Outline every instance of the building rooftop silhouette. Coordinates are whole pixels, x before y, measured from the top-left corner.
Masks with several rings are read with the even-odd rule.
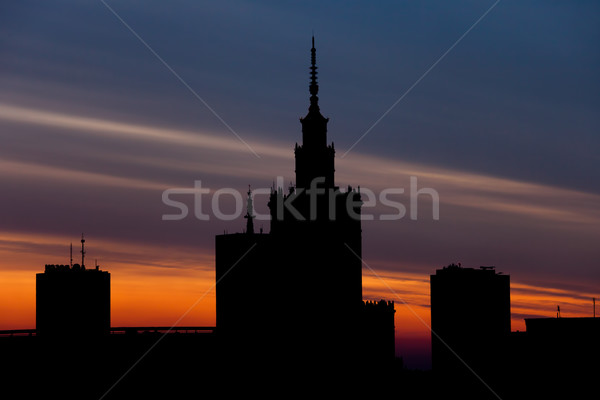
[[[36,274],[36,333],[41,336],[77,336],[96,337],[108,334],[110,329],[110,273],[99,269],[100,268],[86,269],[85,265],[76,264],[72,265],[45,265],[45,272]]]
[[[496,271],[494,267],[465,268],[460,265],[452,264],[437,270],[430,276],[431,308],[432,367],[434,372],[446,379],[449,385],[455,382],[470,382],[469,386],[479,386],[477,376],[488,382],[495,381],[497,377],[502,375],[508,341],[511,330],[510,291],[510,277]]]

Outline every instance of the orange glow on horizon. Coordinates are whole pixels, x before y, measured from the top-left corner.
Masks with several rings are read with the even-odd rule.
[[[211,256],[196,252],[178,251],[179,260],[173,262],[159,250],[132,243],[115,243],[100,239],[94,239],[94,254],[107,254],[99,268],[111,272],[111,326],[171,326],[176,323],[180,325],[215,326],[214,274]],[[53,236],[0,233],[2,277],[0,295],[0,329],[35,329],[35,274],[43,272],[45,264],[68,264],[68,244],[73,238]],[[129,258],[152,260],[148,265],[116,261],[127,249]],[[32,254],[28,249],[37,249]]]
[[[157,251],[148,255],[149,250],[144,246],[97,240],[94,251],[100,253],[127,249],[134,253],[143,250],[147,257],[154,260],[153,266],[112,261],[100,267],[111,272],[111,317],[113,326],[142,326],[155,325],[170,326],[180,320],[178,325],[196,325],[213,326],[215,322],[215,301],[213,260],[212,255],[194,251],[179,253],[184,260],[178,265]],[[0,329],[35,328],[35,274],[42,271],[46,263],[57,263],[57,252],[66,250],[67,238],[33,235],[0,233],[0,240],[5,244],[0,250],[2,262],[2,289],[0,293]],[[410,337],[423,337],[429,335],[430,314],[429,309],[429,277],[422,274],[363,269],[363,297],[366,301],[383,299],[395,302],[396,314],[396,329],[399,335]],[[562,289],[544,287],[521,283],[513,280],[511,284],[511,294],[512,330],[525,330],[523,316],[554,317],[556,306],[560,304],[563,317],[592,316],[592,294],[572,292]],[[46,251],[24,253],[28,243]]]
[[[143,279],[136,278],[132,276],[120,278],[112,275],[112,309],[111,326],[215,326],[215,295],[213,277],[199,275],[195,277],[169,276],[170,275],[160,276],[152,275]]]
[[[135,259],[143,249],[147,257],[153,258],[153,265],[110,261],[100,267],[111,272],[111,323],[112,327],[125,326],[216,326],[214,260],[210,252],[205,254],[191,250],[179,252],[184,261],[178,263],[168,258],[158,249],[148,249],[143,246],[98,240],[95,245],[97,253],[129,249]],[[396,355],[403,358],[407,367],[428,368],[431,351],[431,342],[429,296],[429,277],[422,274],[363,268],[363,299],[376,301],[383,299],[395,302]],[[3,262],[0,296],[0,329],[35,329],[35,273],[42,272],[47,260],[65,259],[56,255],[64,250],[65,238],[48,238],[36,235],[12,235],[14,248],[9,249],[7,235],[0,233],[0,243],[4,240],[4,245],[0,250],[0,256]],[[534,316],[554,317],[557,303],[561,305],[562,317],[591,316],[591,301],[586,301],[587,296],[561,289],[536,286],[517,282],[511,282],[512,331],[525,331],[524,317]],[[22,248],[28,239],[46,251],[26,254]]]

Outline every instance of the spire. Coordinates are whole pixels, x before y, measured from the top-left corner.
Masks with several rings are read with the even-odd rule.
[[[81,268],[84,268],[84,260],[86,252],[84,248],[84,245],[85,241],[83,233],[82,232],[81,241],[81,256],[82,254]]]
[[[316,52],[313,35],[312,39],[310,77],[310,83],[309,87],[310,97],[310,105],[308,108],[308,112],[300,121],[302,124],[302,147],[307,148],[327,148],[327,125],[328,119],[321,114],[317,96],[319,89],[317,80]],[[298,151],[299,147],[294,151]],[[299,182],[297,178],[296,183]]]
[[[246,233],[249,234],[254,234],[254,231],[253,220],[255,217],[253,213],[253,209],[252,192],[249,184],[247,203],[247,212],[245,216],[243,217],[247,219]]]
[[[317,94],[318,94],[317,72],[316,59],[316,51],[314,41],[314,34],[312,37],[311,60],[311,68],[310,66],[311,74],[311,78],[310,82],[309,91],[311,95],[310,100],[310,106],[309,110],[312,111],[312,110],[319,111],[318,100]]]

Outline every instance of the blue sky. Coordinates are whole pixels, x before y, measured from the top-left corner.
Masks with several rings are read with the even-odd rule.
[[[292,142],[297,140],[297,127],[290,123],[306,110],[307,49],[312,31],[317,37],[323,111],[332,118],[330,135],[340,149],[348,148],[444,54],[495,2],[380,2],[375,5],[364,2],[291,3],[287,2],[210,2],[205,4],[177,1],[165,6],[159,2],[105,2],[234,129],[251,141],[256,137]],[[398,104],[360,144],[357,150],[415,161],[598,192],[598,158],[594,151],[598,146],[598,36],[598,6],[593,2],[522,2],[500,1]],[[21,3],[3,6],[2,79],[3,100],[154,124],[227,131],[217,118],[100,2]]]

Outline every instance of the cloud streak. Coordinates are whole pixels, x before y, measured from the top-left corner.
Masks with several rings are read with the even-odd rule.
[[[434,167],[363,154],[357,154],[343,160],[338,160],[338,180],[366,181],[371,188],[380,190],[389,187],[407,177],[416,176],[443,194],[445,203],[562,222],[596,224],[600,219],[600,196],[579,191],[461,171],[445,170]],[[230,160],[248,151],[236,141],[214,134],[106,120],[8,105],[0,103],[0,119],[24,124],[73,130],[82,135],[109,136],[121,140],[157,143],[163,147],[164,153],[156,157],[138,156],[122,156],[126,161],[144,166],[155,166],[171,170],[224,175],[237,178],[264,178],[277,167],[284,169],[283,161],[289,161],[292,153],[289,145],[253,142],[257,150],[269,159],[265,163],[250,159],[239,159],[236,164],[220,163],[217,168],[210,168],[215,160],[225,156]],[[169,153],[174,148],[190,148],[217,152],[217,157],[209,162],[199,162],[174,159]],[[112,180],[108,176],[82,174],[74,171],[48,170],[45,175],[69,178],[108,184]],[[119,176],[113,176],[112,181],[115,186],[132,185],[152,188],[165,187],[169,182],[133,182]],[[24,165],[6,163],[5,166],[21,173],[44,173],[39,167],[30,172]]]

